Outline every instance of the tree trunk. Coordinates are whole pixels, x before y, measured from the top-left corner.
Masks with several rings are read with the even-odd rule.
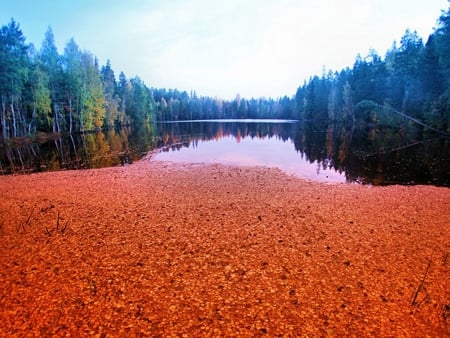
[[[404,93],[403,97],[402,102],[401,112],[403,113],[407,113],[407,105],[409,98],[409,88],[408,84],[405,84]]]
[[[6,97],[2,96],[2,100],[1,105],[2,106],[0,119],[1,125],[1,130],[2,138],[5,139],[7,138],[6,123],[6,109],[5,98]]]
[[[73,99],[69,98],[69,134],[72,135],[72,100]]]
[[[31,119],[28,125],[28,134],[31,134],[32,125],[36,114],[36,107],[34,104],[32,113],[31,118]]]
[[[60,132],[59,119],[59,107],[57,103],[54,103],[53,106],[54,115],[53,119],[53,132]]]
[[[10,106],[12,117],[13,137],[16,137],[17,135],[16,117],[14,108],[13,99],[14,98],[11,98],[11,102]]]
[[[59,107],[57,103],[56,96],[56,92],[55,85],[56,84],[52,83],[51,87],[51,98],[53,106],[53,114],[54,112],[53,121],[53,132],[59,133],[60,132],[59,117]]]

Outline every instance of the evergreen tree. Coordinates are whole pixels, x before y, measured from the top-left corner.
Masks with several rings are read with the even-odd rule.
[[[423,48],[423,44],[422,40],[418,35],[416,31],[411,32],[407,29],[401,40],[401,45],[397,54],[396,55],[395,64],[396,72],[400,78],[403,89],[403,93],[401,107],[401,111],[413,115],[418,115],[417,111],[422,108],[420,104],[423,99],[422,95],[423,91],[421,86],[419,73],[421,56]]]
[[[82,130],[81,117],[79,114],[81,112],[82,100],[82,96],[84,93],[82,91],[82,71],[81,58],[82,54],[74,39],[72,37],[66,45],[63,56],[64,87],[65,100],[64,105],[64,109],[68,116],[66,123],[68,124],[68,130],[70,134],[73,132],[74,128]]]
[[[396,110],[447,131],[450,122],[450,8],[440,16],[437,28],[424,45],[421,38],[413,31],[407,29],[398,46],[394,43],[383,60],[373,49],[366,57],[357,56],[352,69],[348,68],[338,72],[323,73],[322,77],[314,76],[299,87],[293,98],[285,96],[276,100],[263,98],[243,98],[238,95],[234,100],[198,96],[195,92],[180,91],[176,89],[160,89],[150,88],[137,76],[129,80],[122,71],[117,82],[109,60],[100,70],[96,58],[89,52],[80,50],[73,38],[65,46],[63,55],[58,54],[52,30],[48,28],[38,54],[27,44],[18,24],[14,20],[0,29],[0,132],[3,138],[26,135],[39,130],[70,133],[110,126],[161,120],[224,118],[293,118],[323,121],[328,119],[340,121],[354,121],[356,117],[364,119],[363,115],[355,116],[355,111],[363,101],[373,101],[373,107],[385,107],[384,112],[395,114]]]
[[[48,77],[48,87],[50,92],[52,115],[51,114],[52,126],[52,130],[55,132],[61,132],[61,125],[64,121],[64,115],[61,104],[64,95],[63,90],[63,83],[62,85],[63,78],[62,61],[55,44],[53,32],[50,26],[45,34],[39,54],[39,60],[43,71]]]
[[[22,114],[21,107],[22,93],[25,84],[28,79],[29,68],[28,47],[25,43],[25,38],[22,33],[18,24],[12,19],[8,25],[1,28],[0,33],[0,110],[1,108],[0,117],[1,133],[3,138],[14,137],[18,136],[20,129],[26,125],[24,116]]]
[[[127,79],[124,73],[122,71],[119,75],[118,89],[118,93],[120,98],[119,110],[120,116],[124,117],[120,122],[123,124],[127,124],[129,121],[129,119],[125,118],[126,115],[127,117],[127,108],[128,98],[131,88],[130,84]]]
[[[443,12],[438,21],[438,26],[435,32],[436,48],[436,53],[437,51],[439,65],[446,81],[447,88],[450,88],[450,8],[445,12]]]
[[[51,102],[49,86],[49,76],[44,70],[39,58],[35,56],[31,65],[29,79],[27,86],[27,91],[24,95],[27,100],[27,105],[29,108],[30,113],[28,126],[27,130],[28,134],[37,131],[47,131],[51,130]]]
[[[343,100],[342,115],[343,121],[347,123],[347,125],[349,121],[351,121],[353,125],[355,121],[355,115],[353,97],[353,91],[350,84],[347,81],[343,89]]]
[[[100,128],[103,126],[103,121],[105,113],[105,99],[99,70],[97,61],[89,52],[83,52],[81,56],[81,87],[80,110],[81,130],[92,130]]]
[[[149,97],[145,85],[139,77],[135,77],[130,80],[130,87],[129,98],[127,106],[127,113],[130,117],[132,122],[136,123],[149,122],[151,115],[151,110]]]
[[[439,19],[437,28],[434,34],[434,47],[435,57],[437,58],[438,66],[438,72],[439,74],[435,81],[441,81],[443,87],[439,88],[440,94],[436,99],[432,111],[432,121],[437,125],[439,129],[446,130],[450,130],[450,8],[445,12],[443,12]]]
[[[111,67],[110,60],[107,61],[106,65],[101,68],[101,76],[102,80],[105,99],[105,126],[111,126],[118,125],[120,120],[119,117],[119,97],[117,91],[117,85],[114,72]]]

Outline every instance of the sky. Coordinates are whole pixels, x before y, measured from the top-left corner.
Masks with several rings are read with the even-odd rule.
[[[338,71],[346,67],[352,67],[357,55],[366,56],[372,48],[383,57],[394,41],[399,42],[406,29],[416,30],[425,42],[432,32],[442,11],[450,7],[448,0],[242,0],[53,0],[0,0],[0,25],[6,25],[12,18],[19,23],[28,43],[33,43],[39,50],[48,27],[52,28],[59,53],[63,53],[66,43],[73,37],[82,50],[87,50],[97,57],[102,66],[109,59],[117,77],[122,70],[128,78],[139,76],[148,87],[195,91],[197,95],[232,99],[238,94],[242,97],[278,97],[294,95],[298,87],[311,77],[329,70]]]

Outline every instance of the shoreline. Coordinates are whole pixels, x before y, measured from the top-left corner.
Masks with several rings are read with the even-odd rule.
[[[3,287],[0,296],[0,332],[9,335],[126,335],[167,336],[175,334],[193,336],[325,335],[392,336],[445,336],[450,334],[450,230],[450,189],[431,186],[390,186],[384,187],[314,182],[296,177],[271,168],[167,163],[144,159],[129,166],[78,171],[67,171],[0,177],[0,259]]]

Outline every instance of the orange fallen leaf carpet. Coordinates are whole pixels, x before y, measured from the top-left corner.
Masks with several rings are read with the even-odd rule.
[[[186,165],[151,161],[147,159],[127,167],[0,177],[0,336],[19,337],[44,336],[96,336],[101,337],[160,336],[213,337],[298,336],[449,337],[450,331],[450,189],[429,186],[387,187],[316,183],[285,175],[280,170],[258,167],[231,167],[216,165]]]

